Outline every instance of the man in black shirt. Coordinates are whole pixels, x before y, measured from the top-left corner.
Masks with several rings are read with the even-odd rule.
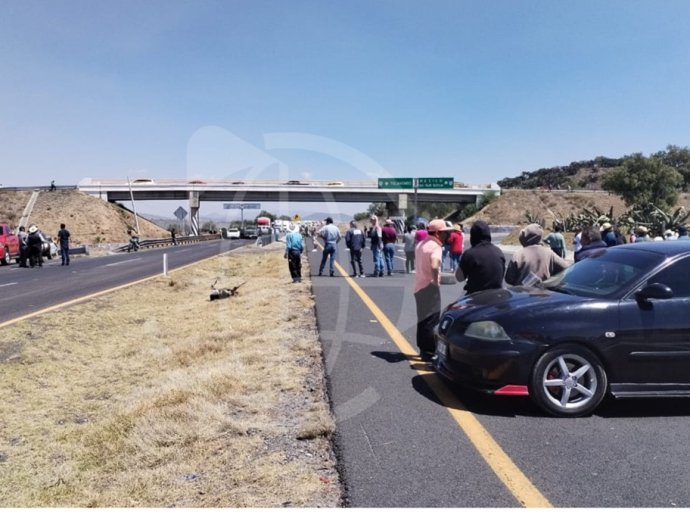
[[[69,254],[69,248],[70,232],[66,229],[66,225],[64,223],[60,224],[60,229],[57,236],[59,243],[61,257],[62,261],[62,265],[69,265],[70,261]]]
[[[464,289],[468,295],[481,290],[502,288],[505,269],[505,257],[502,251],[491,243],[491,234],[488,224],[484,221],[478,220],[472,226],[470,232],[470,240],[471,248],[463,253],[456,275],[458,281],[466,281]]]

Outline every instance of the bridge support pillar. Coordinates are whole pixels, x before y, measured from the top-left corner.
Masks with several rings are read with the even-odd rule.
[[[386,209],[387,211],[389,216],[398,216],[400,215],[400,211],[398,203],[394,201],[390,201],[386,202]]]
[[[193,236],[199,236],[199,193],[193,191],[189,193],[190,220],[191,228]]]

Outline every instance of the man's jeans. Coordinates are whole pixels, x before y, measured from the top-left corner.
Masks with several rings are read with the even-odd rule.
[[[383,271],[384,264],[383,259],[382,250],[377,247],[372,247],[372,251],[374,266],[374,276],[382,275]]]
[[[394,243],[387,243],[384,247],[383,251],[384,251],[385,260],[387,272],[390,275],[392,272],[394,267],[395,245]]]
[[[328,242],[325,246],[323,251],[322,258],[319,269],[319,275],[323,272],[325,266],[326,260],[330,255],[329,268],[330,275],[334,275],[334,261],[336,257],[336,246],[335,242]]]

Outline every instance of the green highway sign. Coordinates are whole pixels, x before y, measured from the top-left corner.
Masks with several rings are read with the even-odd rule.
[[[224,209],[260,209],[262,204],[258,203],[224,203],[223,206]]]
[[[413,178],[378,178],[378,189],[413,189]]]
[[[450,177],[439,177],[437,178],[418,178],[418,188],[422,189],[443,188],[453,188],[454,184],[454,178]]]

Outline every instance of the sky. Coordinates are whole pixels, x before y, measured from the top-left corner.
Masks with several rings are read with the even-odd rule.
[[[615,158],[634,153],[652,154],[670,145],[690,146],[690,29],[690,0],[585,0],[448,0],[0,0],[0,182],[3,186],[74,185],[84,178],[205,178],[375,181],[377,177],[450,177],[469,184],[486,184],[535,170],[603,156]],[[167,203],[163,209],[172,211],[178,206]]]

